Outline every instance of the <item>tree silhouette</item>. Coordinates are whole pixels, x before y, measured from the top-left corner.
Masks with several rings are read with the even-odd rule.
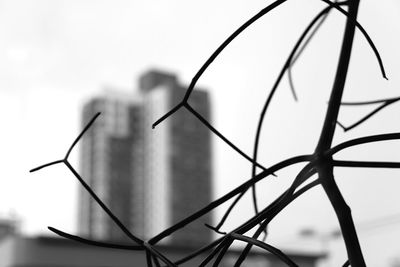
[[[332,157],[337,153],[348,148],[368,143],[400,139],[400,133],[385,133],[357,138],[333,146],[332,142],[337,124],[346,131],[350,130],[365,122],[374,115],[386,107],[400,100],[400,97],[363,102],[350,103],[342,102],[342,97],[345,85],[354,36],[356,28],[362,33],[376,56],[382,75],[386,79],[385,71],[378,51],[366,31],[356,20],[360,0],[336,1],[320,0],[328,5],[314,17],[298,39],[283,66],[270,92],[260,113],[257,129],[254,139],[253,156],[249,156],[229,140],[197,112],[188,102],[197,82],[206,70],[224,49],[240,34],[260,18],[287,0],[277,0],[263,9],[247,21],[227,38],[212,54],[205,62],[194,76],[181,102],[153,124],[153,128],[182,108],[188,111],[220,138],[252,164],[252,174],[248,180],[223,196],[148,240],[142,240],[129,231],[84,181],[68,160],[69,155],[77,143],[98,117],[100,113],[96,114],[79,135],[68,150],[64,158],[32,169],[31,172],[56,164],[65,164],[82,185],[122,231],[133,241],[132,245],[115,244],[91,240],[69,234],[51,227],[48,229],[60,236],[91,245],[129,250],[141,250],[145,252],[148,266],[161,266],[161,262],[167,266],[177,266],[194,258],[206,255],[199,266],[204,266],[213,261],[213,266],[218,266],[233,242],[237,240],[247,244],[241,253],[234,266],[240,266],[246,258],[251,248],[256,246],[272,253],[289,266],[298,266],[290,258],[281,251],[260,239],[261,234],[266,231],[268,224],[284,209],[298,197],[317,185],[322,187],[336,213],[346,248],[348,257],[343,266],[361,267],[366,266],[359,243],[350,208],[343,197],[335,181],[334,172],[335,167],[400,168],[400,162],[345,160],[336,160]],[[317,144],[312,154],[294,156],[268,167],[263,166],[257,159],[261,131],[267,110],[282,79],[287,74],[294,98],[297,99],[290,69],[298,60],[304,49],[321,26],[327,16],[333,9],[347,16],[338,63],[324,120]],[[234,199],[216,226],[206,225],[221,235],[218,239],[179,260],[173,262],[154,247],[157,243],[181,228],[199,218],[230,199]],[[280,170],[298,163],[307,163],[293,180],[292,184],[276,199],[266,207],[258,207],[255,186],[258,182]],[[255,215],[228,233],[219,231],[232,210],[250,188],[252,192]],[[380,106],[348,127],[338,122],[338,114],[341,106],[348,105],[361,106],[359,105],[380,104]],[[252,237],[245,234],[252,230],[254,231]]]

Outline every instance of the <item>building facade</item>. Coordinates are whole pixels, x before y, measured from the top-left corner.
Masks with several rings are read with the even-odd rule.
[[[174,106],[183,96],[185,90],[173,75],[157,71],[149,71],[140,77],[139,84],[140,91],[135,95],[123,96],[108,95],[93,99],[85,105],[83,113],[83,123],[87,122],[96,112],[102,112],[101,116],[83,138],[81,154],[81,174],[98,195],[133,233],[145,239],[150,238],[209,203],[212,199],[212,159],[211,134],[191,113],[182,109],[154,129],[151,128],[152,123]],[[80,227],[82,234],[99,239],[124,240],[124,235],[88,195],[82,189],[80,204]],[[211,215],[206,215],[198,221],[180,230],[164,241],[167,243],[200,245],[211,241],[212,232],[204,226],[204,223],[211,223]],[[210,119],[210,106],[208,94],[203,90],[196,89],[190,99],[192,106],[206,118]]]
[[[101,116],[92,126],[82,139],[81,146],[80,171],[82,176],[97,194],[119,218],[124,225],[128,225],[140,232],[144,231],[139,226],[135,224],[132,212],[142,213],[143,208],[135,207],[141,203],[131,199],[142,192],[139,188],[140,184],[134,180],[141,175],[143,141],[141,121],[141,101],[139,96],[125,95],[114,92],[108,92],[103,96],[94,98],[84,106],[82,123],[86,124],[97,112],[102,112]],[[99,239],[122,239],[122,232],[115,227],[108,216],[83,188],[80,188],[79,215],[79,228],[82,234]]]

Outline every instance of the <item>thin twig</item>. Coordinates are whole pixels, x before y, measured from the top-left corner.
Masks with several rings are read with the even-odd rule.
[[[252,163],[259,167],[265,171],[267,169],[266,168],[254,160],[235,145],[228,139],[218,131],[204,118],[187,103],[183,106],[192,114],[203,124],[211,131],[241,155],[246,159]]]
[[[379,52],[374,43],[367,32],[359,22],[354,17],[350,16],[348,12],[341,8],[338,3],[334,3],[329,1],[330,0],[320,0],[333,7],[346,16],[349,21],[350,22],[356,26],[361,32],[367,41],[369,45],[373,51],[378,62],[381,72],[382,75],[384,79],[388,80],[382,60]],[[352,2],[350,1],[349,1],[347,2]]]
[[[241,192],[245,189],[248,189],[252,184],[256,183],[262,179],[281,169],[286,167],[300,162],[309,161],[312,157],[308,155],[302,155],[300,156],[294,157],[280,162],[272,166],[266,170],[255,176],[254,178],[250,179],[223,196],[204,207],[196,212],[155,236],[148,241],[151,244],[155,244],[175,231],[181,228],[212,210],[225,202]]]
[[[72,235],[57,229],[49,226],[48,229],[54,233],[62,237],[75,241],[89,245],[109,248],[127,250],[144,250],[144,246],[132,245],[123,245],[105,242],[96,241],[87,239],[74,235]]]
[[[100,115],[102,113],[98,112],[93,117],[87,124],[78,136],[73,142],[69,149],[68,150],[66,154],[64,159],[67,160],[72,150],[82,137]]]
[[[395,103],[400,100],[400,98],[395,98],[393,99],[372,101],[367,102],[343,103],[341,104],[344,105],[354,105],[352,106],[359,105],[366,105],[378,103],[382,104],[376,108],[372,111],[351,125],[346,127],[343,124],[339,123],[338,124],[344,131],[348,131],[352,129],[353,129],[369,119],[383,109],[392,104]]]
[[[234,239],[243,241],[248,243],[259,247],[275,255],[289,266],[293,267],[297,267],[298,265],[292,261],[289,257],[280,250],[271,245],[268,244],[255,239],[247,236],[234,233],[230,234]]]
[[[269,12],[277,7],[288,0],[277,0],[260,11],[252,17],[236,30],[219,46],[205,62],[193,78],[188,88],[184,97],[183,101],[166,114],[159,119],[154,123],[152,127],[155,127],[164,120],[174,113],[186,103],[196,84],[199,79],[205,71],[210,65],[227,46],[241,33],[252,24],[259,19]]]
[[[354,161],[338,160],[334,160],[333,159],[332,164],[337,167],[353,167],[372,168],[400,168],[400,162],[386,162],[366,161]]]

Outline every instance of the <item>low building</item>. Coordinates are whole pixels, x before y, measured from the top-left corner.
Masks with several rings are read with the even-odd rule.
[[[137,267],[147,266],[144,251],[132,251],[103,248],[87,245],[60,238],[46,237],[31,237],[13,236],[5,239],[0,242],[0,267]],[[276,256],[257,249],[254,249],[249,255],[242,267],[282,267],[287,265],[278,260]],[[306,254],[288,253],[288,256],[301,267],[315,267],[318,259],[323,256],[319,254]],[[176,260],[187,255],[195,249],[189,247],[163,246],[156,247],[171,260]],[[226,255],[220,266],[223,267],[233,266],[236,258],[239,256],[240,250],[233,248]],[[198,266],[205,257],[205,255],[200,255],[194,259],[179,266]]]

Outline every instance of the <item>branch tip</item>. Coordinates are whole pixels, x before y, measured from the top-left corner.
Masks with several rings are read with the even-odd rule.
[[[43,168],[50,167],[48,166],[55,165],[61,163],[65,162],[63,161],[65,160],[58,160],[56,161],[55,161],[41,165],[30,170],[29,171],[30,173],[35,172]]]

